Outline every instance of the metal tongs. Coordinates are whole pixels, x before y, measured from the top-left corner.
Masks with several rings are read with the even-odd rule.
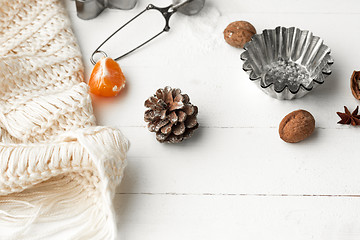
[[[127,22],[108,37],[105,41],[100,44],[92,54],[90,58],[91,63],[95,66],[96,62],[93,56],[99,53],[105,57],[109,56],[105,52],[100,49],[105,43],[126,26],[140,16],[146,12],[150,10],[155,10],[159,11],[165,20],[165,26],[162,31],[156,34],[152,37],[133,49],[118,57],[113,59],[116,61],[128,55],[151,41],[163,33],[170,31],[169,21],[171,16],[178,11],[186,15],[194,15],[201,11],[205,3],[205,0],[173,0],[173,4],[167,7],[163,7],[163,8],[152,5],[154,4],[149,4],[146,8],[134,17]]]

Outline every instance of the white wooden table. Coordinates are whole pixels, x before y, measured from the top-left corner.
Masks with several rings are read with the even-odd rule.
[[[120,128],[131,141],[126,174],[114,200],[118,217],[119,239],[146,240],[253,239],[313,239],[340,240],[360,239],[360,168],[359,145],[360,129],[337,124],[338,118],[335,111],[342,111],[345,104],[352,110],[360,103],[350,94],[349,79],[354,69],[360,70],[360,1],[310,0],[297,1],[275,0],[255,0],[249,1],[227,0],[209,0],[200,15],[188,17],[179,14],[172,17],[171,31],[140,50],[119,62],[129,82],[121,96],[111,99],[94,99],[94,108],[99,124]],[[278,26],[297,27],[310,30],[316,35],[322,37],[327,45],[331,47],[334,60],[333,73],[324,84],[303,98],[291,101],[281,101],[270,98],[258,89],[248,78],[242,67],[239,57],[242,51],[231,47],[224,42],[222,32],[227,24],[236,20],[248,20],[259,30]],[[143,119],[144,101],[158,89],[167,85],[181,88],[199,108],[199,121],[201,126],[192,139],[178,145],[168,145],[157,143],[154,134],[149,132]],[[171,0],[141,0],[132,11],[106,10],[95,20],[85,21],[77,18],[74,2],[66,0],[66,5],[83,53],[88,78],[92,66],[89,60],[90,54],[107,36],[150,3],[161,6],[169,5]],[[284,115],[299,108],[309,110],[316,117],[316,129],[314,135],[305,141],[297,144],[288,144],[280,140],[277,127]],[[155,21],[147,20],[140,23],[132,37],[121,37],[105,50],[114,58],[119,48],[138,38],[144,29],[148,29]]]

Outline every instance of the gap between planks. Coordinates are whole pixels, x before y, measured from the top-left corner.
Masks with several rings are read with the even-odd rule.
[[[276,129],[279,127],[277,126],[270,126],[266,127],[252,126],[208,126],[200,125],[199,128],[214,129]],[[331,128],[327,127],[315,127],[315,129],[324,130],[347,130],[350,128],[346,127],[335,127]],[[124,125],[122,126],[115,126],[120,129],[123,128],[147,128],[147,126],[135,125],[127,125],[129,126]]]
[[[115,194],[122,195],[144,195],[165,196],[227,196],[252,197],[332,197],[336,198],[340,197],[345,198],[360,198],[360,193],[359,195],[355,194],[301,194],[265,194],[261,193],[255,194],[249,194],[241,193],[237,194],[233,193],[182,193],[170,192],[166,192],[160,193],[162,192],[154,193],[143,192],[141,193],[117,193]]]

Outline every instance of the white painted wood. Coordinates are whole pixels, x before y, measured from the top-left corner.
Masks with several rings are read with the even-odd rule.
[[[319,129],[306,141],[296,144],[288,144],[279,139],[277,128],[200,128],[197,134],[193,138],[181,145],[164,145],[155,143],[154,136],[144,128],[122,128],[126,136],[129,136],[132,144],[129,154],[129,163],[124,180],[118,192],[125,193],[186,193],[199,194],[204,193],[227,194],[283,194],[308,195],[317,194],[324,195],[341,194],[346,195],[359,194],[359,176],[360,162],[357,157],[351,157],[358,144],[354,139],[352,133],[355,129]]]
[[[317,197],[277,197],[237,196],[204,196],[182,195],[117,195],[115,208],[118,213],[119,239],[140,240],[146,239],[151,240],[167,239],[178,240],[196,240],[201,239],[216,240],[220,239],[233,240],[243,239],[250,240],[260,240],[264,239],[271,240],[287,239],[296,240],[322,239],[331,240],[358,240],[360,235],[359,198]]]
[[[200,15],[191,17],[175,15],[171,21],[171,31],[140,50],[119,62],[128,80],[128,85],[122,95],[113,99],[94,98],[94,108],[99,124],[120,128],[132,142],[128,157],[129,164],[115,200],[119,223],[119,239],[325,239],[339,239],[344,240],[360,238],[359,212],[360,190],[360,162],[357,156],[359,129],[335,124],[339,120],[335,111],[342,111],[344,104],[354,109],[359,102],[352,97],[349,87],[349,79],[354,69],[360,70],[360,2],[353,0],[344,1],[326,0],[317,1],[253,0],[248,2],[231,0],[208,0],[207,5]],[[294,26],[310,30],[316,35],[322,37],[331,48],[334,60],[333,73],[324,84],[303,98],[292,101],[278,101],[267,96],[254,85],[243,71],[239,56],[242,50],[232,48],[224,42],[222,32],[228,23],[237,20],[247,20],[254,24],[258,31],[279,26]],[[191,140],[179,145],[165,145],[157,143],[153,134],[147,131],[143,118],[145,100],[158,89],[167,85],[180,88],[190,96],[192,102],[200,107],[199,119],[201,127]],[[105,10],[97,19],[86,21],[77,18],[73,0],[65,2],[83,53],[87,79],[92,67],[88,59],[97,46],[111,33],[151,2],[160,6],[168,5],[171,1],[159,0],[149,1],[139,0],[139,4],[132,11]],[[315,116],[317,129],[312,137],[300,144],[286,144],[279,139],[277,129],[279,122],[287,113],[300,108],[308,110]],[[147,21],[138,23],[131,37],[121,38],[104,48],[112,57],[153,25],[155,17],[151,16]]]
[[[201,112],[200,119],[203,126],[230,127],[275,127],[284,115],[294,109],[304,108],[312,112],[317,120],[317,126],[328,128],[339,128],[336,124],[338,118],[335,112],[341,110],[344,104],[355,107],[357,102],[350,93],[349,80],[353,70],[358,68],[360,56],[359,32],[355,30],[360,28],[359,14],[335,14],[319,13],[315,14],[293,13],[256,13],[252,14],[239,12],[220,16],[218,20],[208,29],[204,27],[206,16],[192,18],[180,15],[175,15],[172,20],[172,30],[149,45],[123,60],[119,61],[128,79],[128,88],[123,96],[114,100],[94,101],[94,106],[100,123],[107,125],[117,121],[122,126],[144,126],[143,117],[143,101],[158,88],[168,85],[181,88],[190,95],[192,101],[198,105]],[[247,74],[241,69],[242,65],[239,56],[242,51],[228,46],[223,40],[222,32],[228,23],[238,19],[245,19],[253,23],[259,31],[265,28],[273,28],[280,25],[287,26],[295,26],[313,31],[315,35],[321,36],[332,49],[334,60],[333,73],[324,84],[303,99],[291,101],[279,101],[271,98],[262,93],[248,78]],[[83,53],[88,75],[92,67],[88,59],[97,46],[109,35],[131,16],[144,7],[146,1],[142,1],[138,8],[130,11],[106,11],[96,19],[89,21],[84,21],[76,17],[74,7],[70,12]],[[215,10],[221,12],[221,8],[224,4],[216,10],[211,5],[204,10],[212,16]],[[116,43],[104,49],[109,50],[109,55],[117,49]],[[191,25],[200,25],[196,31],[191,31]],[[267,117],[254,117],[253,111]],[[352,1],[353,6],[360,6],[359,2]],[[145,30],[151,22],[144,22]],[[270,5],[265,7],[269,8],[274,4]]]

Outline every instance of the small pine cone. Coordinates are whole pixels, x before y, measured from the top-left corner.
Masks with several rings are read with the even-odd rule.
[[[186,94],[181,94],[181,89],[173,89],[167,86],[163,89],[158,89],[155,95],[147,99],[144,104],[147,109],[144,115],[145,122],[148,122],[148,129],[152,132],[156,132],[156,139],[162,143],[178,143],[186,139],[191,137],[195,129],[197,129],[199,125],[197,121],[198,108],[190,103],[190,97]]]

